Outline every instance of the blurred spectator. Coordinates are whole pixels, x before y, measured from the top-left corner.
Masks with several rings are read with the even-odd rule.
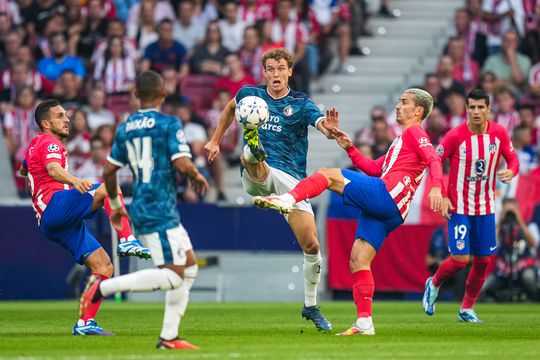
[[[161,75],[163,79],[164,85],[164,89],[167,95],[174,95],[180,93],[179,80],[179,75],[177,70],[173,67],[167,67],[162,70]]]
[[[487,39],[483,29],[485,24],[480,17],[475,15],[468,8],[460,8],[455,11],[454,20],[456,35],[464,41],[465,45],[465,54],[475,61],[480,66],[482,66],[487,56]],[[473,1],[468,1],[469,4],[473,2],[479,7],[481,12],[480,0],[475,0]]]
[[[525,175],[529,174],[532,170],[538,166],[537,158],[536,154],[534,150],[531,146],[531,131],[526,125],[522,124],[514,128],[512,134],[512,143],[520,164],[519,171],[520,175]]]
[[[222,43],[225,48],[232,52],[238,51],[242,45],[243,35],[246,24],[238,17],[238,4],[233,1],[227,1],[223,6],[224,18],[218,22],[222,36]]]
[[[73,174],[79,178],[88,179],[95,183],[102,181],[102,176],[104,168],[108,153],[104,143],[102,139],[98,137],[94,137],[91,141],[91,146],[90,157],[84,160],[81,165],[77,168],[73,170]]]
[[[489,95],[490,99],[490,104],[493,104],[494,102],[495,85],[497,79],[494,73],[490,71],[489,71],[482,73],[480,76],[479,83],[479,87],[483,90]]]
[[[151,44],[145,49],[143,61],[141,65],[141,72],[150,69],[160,73],[165,67],[172,66],[179,70],[180,78],[188,74],[187,59],[187,51],[180,43],[174,40],[172,32],[172,22],[167,19],[160,21],[158,28],[159,37],[157,41]]]
[[[528,81],[530,92],[529,92],[532,98],[536,100],[540,99],[540,63],[537,63],[530,69]]]
[[[136,77],[136,65],[133,59],[126,54],[123,45],[123,39],[118,36],[109,36],[108,43],[103,56],[98,58],[95,66],[93,78],[96,84],[103,87],[107,94],[124,93],[129,91],[132,84]]]
[[[139,58],[137,47],[136,43],[131,39],[126,36],[126,32],[124,23],[118,19],[112,19],[108,21],[107,32],[107,37],[99,40],[96,45],[93,52],[91,59],[91,63],[96,64],[99,58],[103,57],[108,46],[110,37],[115,36],[121,38],[122,42],[123,51],[125,54],[125,56],[131,58],[135,63]],[[155,39],[157,41],[157,34]]]
[[[143,14],[151,15],[152,23],[157,24],[166,19],[173,21],[175,20],[174,9],[170,2],[165,0],[142,0],[138,3],[136,3],[131,6],[128,17],[127,24],[128,33],[131,38],[136,38],[137,31],[136,29],[142,18],[146,18]]]
[[[532,0],[534,1],[523,1],[530,6],[535,2],[534,11],[526,16],[526,33],[523,45],[524,45],[524,53],[530,57],[533,63],[540,63],[540,2]]]
[[[90,155],[91,145],[90,141],[91,137],[91,132],[88,124],[86,112],[78,109],[73,111],[73,113],[70,117],[71,123],[70,121],[71,130],[67,142],[66,149],[69,154],[70,163],[69,164],[70,168],[77,169]]]
[[[17,30],[10,30],[2,36],[3,44],[1,42],[0,45],[4,45],[0,49],[1,52],[0,57],[0,71],[6,70],[11,66],[17,62],[18,56],[18,49],[22,46],[23,42],[22,36],[20,34]]]
[[[38,69],[48,80],[56,81],[65,70],[71,70],[75,75],[74,81],[78,82],[79,85],[82,85],[83,80],[86,76],[86,70],[83,62],[80,58],[67,54],[67,44],[65,35],[62,33],[56,33],[51,37],[52,53],[53,53],[51,57],[45,57],[40,60],[38,64]]]
[[[144,0],[140,3],[141,9],[140,13],[134,22],[128,22],[127,27],[127,33],[128,37],[134,40],[139,51],[138,55],[141,56],[148,45],[158,40],[159,37],[156,31],[156,23],[154,14],[155,12],[155,0]]]
[[[354,138],[354,143],[357,148],[359,144],[365,144],[371,146],[374,144],[373,131],[373,124],[377,121],[386,121],[386,113],[384,107],[376,105],[371,108],[370,114],[370,118],[371,124],[370,128],[365,127],[357,131]]]
[[[82,83],[76,75],[73,70],[69,69],[65,69],[61,74],[59,79],[57,80],[56,85],[53,91],[54,96],[60,101],[62,105],[66,110],[75,109],[79,108],[81,104],[85,103],[85,100],[81,93]]]
[[[513,10],[510,1],[492,0],[483,0],[482,9],[483,11],[482,18],[487,24],[487,38],[488,54],[491,55],[499,53],[503,40],[503,35],[511,29],[512,25]]]
[[[388,125],[385,120],[377,120],[372,123],[372,127],[373,137],[374,142],[372,146],[372,150],[373,158],[377,159],[380,157],[385,155],[390,147],[394,138],[389,129]]]
[[[449,40],[447,48],[447,54],[453,59],[453,79],[458,82],[463,84],[467,91],[471,91],[478,82],[479,74],[479,67],[475,60],[474,61],[466,51],[465,42],[462,38],[454,37]]]
[[[192,0],[181,0],[178,4],[178,20],[174,22],[173,29],[173,33],[174,39],[183,45],[188,52],[198,43],[202,41],[205,29],[202,24],[194,20],[194,5]]]
[[[456,127],[461,124],[467,121],[466,106],[466,99],[464,95],[458,91],[454,90],[449,92],[445,99],[445,103],[448,109],[448,113],[445,120],[446,124],[446,129],[449,130]]]
[[[438,64],[437,73],[441,86],[440,101],[445,101],[446,97],[451,92],[457,91],[464,95],[465,95],[465,89],[464,85],[460,82],[456,81],[453,77],[454,71],[454,62],[452,58],[448,55],[442,55],[440,59]]]
[[[107,35],[108,19],[106,19],[103,9],[103,0],[88,0],[87,5],[87,11],[86,24],[79,36],[77,48],[77,54],[84,59],[89,60],[95,47],[99,40],[103,38]]]
[[[189,61],[190,73],[193,74],[206,74],[220,76],[222,73],[226,55],[228,54],[228,50],[222,45],[222,39],[219,26],[216,21],[208,24],[205,37],[202,43],[195,46]]]
[[[223,89],[227,90],[231,95],[231,96],[235,96],[238,91],[242,87],[246,85],[255,85],[256,81],[250,75],[245,73],[239,58],[236,53],[229,53],[225,59],[225,66],[224,71],[227,75],[221,77],[219,81],[216,83],[215,88],[216,92]]]
[[[236,121],[233,121],[225,133],[220,146],[220,152],[213,162],[209,166],[210,170],[212,174],[217,191],[217,199],[220,201],[226,200],[223,185],[223,174],[224,160],[231,162],[236,161],[239,157],[236,151],[240,136],[240,129]],[[208,138],[212,137],[217,127],[221,114],[225,108],[226,104],[230,101],[232,95],[225,89],[220,89],[218,91],[211,110],[209,110],[205,118],[205,121],[208,127]]]
[[[262,80],[263,70],[262,63],[260,60],[263,55],[261,44],[260,36],[257,30],[254,26],[247,26],[244,31],[244,36],[243,45],[239,52],[240,59],[245,73],[251,75],[258,83]]]
[[[91,90],[88,99],[88,105],[83,107],[83,110],[86,112],[87,116],[88,125],[91,131],[95,131],[103,125],[115,125],[115,119],[114,115],[111,111],[106,108],[106,94],[104,90],[96,87]]]
[[[0,0],[0,10],[1,12],[5,12],[8,16],[13,24],[13,25],[17,26],[21,25],[21,18],[19,10],[19,7],[16,1],[12,0]]]
[[[62,3],[55,0],[37,0],[35,4],[31,6],[28,12],[25,17],[28,22],[35,24],[36,33],[40,34],[44,32],[48,20],[52,17],[57,13],[62,12]]]
[[[424,83],[422,87],[432,96],[434,106],[438,107],[444,114],[448,114],[448,110],[445,103],[443,98],[441,97],[442,89],[439,78],[436,73],[427,73],[424,77]]]
[[[520,119],[520,125],[524,126],[528,128],[531,134],[531,144],[533,148],[540,149],[539,144],[540,146],[540,128],[535,122],[535,110],[534,106],[526,104],[520,105],[518,110]]]
[[[437,146],[440,142],[446,133],[448,129],[446,124],[447,124],[445,116],[438,107],[434,106],[430,114],[426,120],[425,125],[426,130],[431,140],[432,146]]]
[[[272,16],[272,8],[269,1],[261,0],[241,0],[239,5],[238,16],[239,20],[244,22],[248,26],[254,25],[257,21],[261,20],[270,19]]]
[[[94,138],[95,137],[96,137],[100,138],[103,142],[106,149],[107,155],[110,151],[114,140],[115,133],[115,129],[114,125],[104,124],[99,127],[95,132]]]
[[[86,21],[85,16],[82,5],[82,1],[78,0],[65,0],[65,20],[69,25],[68,29],[68,33],[69,37],[74,36],[78,36],[82,31]],[[76,44],[74,44],[73,49],[76,50]]]
[[[202,27],[207,27],[208,24],[218,19],[218,13],[216,5],[215,6],[216,1],[210,0],[194,0],[194,12],[193,10],[195,21],[200,23]]]
[[[48,95],[53,91],[54,84],[46,79],[44,76],[35,70],[29,67],[28,63],[19,59],[19,60],[12,65],[10,69],[1,74],[0,89],[0,101],[11,102],[15,102],[16,89],[23,86],[29,86],[39,95]]]
[[[530,59],[526,56],[518,52],[519,39],[518,34],[514,31],[509,31],[504,34],[501,52],[488,57],[482,69],[482,72],[490,71],[494,73],[497,78],[497,85],[505,85],[510,87],[515,94],[526,84],[526,82],[531,63]]]
[[[524,292],[530,299],[535,299],[537,292],[537,270],[535,266],[536,251],[539,241],[538,228],[525,223],[523,219],[517,203],[514,199],[504,199],[497,229],[497,233],[499,250],[495,262],[496,268],[494,274],[490,275],[483,287],[482,292],[497,300],[506,300],[519,297]]]
[[[504,87],[497,88],[495,92],[495,101],[492,107],[495,112],[493,119],[496,123],[498,123],[507,129],[510,134],[515,127],[519,125],[521,121],[519,115],[518,111],[516,109],[516,102],[514,94],[506,87],[502,86]]]

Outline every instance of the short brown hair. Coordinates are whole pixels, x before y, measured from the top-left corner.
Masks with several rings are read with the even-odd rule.
[[[273,59],[277,61],[281,60],[282,59],[286,60],[287,63],[289,68],[293,68],[293,59],[292,55],[287,49],[283,48],[278,48],[267,51],[264,55],[263,54],[261,61],[262,59],[263,68],[266,68],[266,61],[269,59]]]

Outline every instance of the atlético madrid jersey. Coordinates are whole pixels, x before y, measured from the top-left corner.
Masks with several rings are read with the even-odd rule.
[[[501,155],[505,158],[508,168],[517,174],[519,170],[519,161],[513,149],[507,130],[499,124],[489,121],[486,133],[482,134],[475,134],[470,131],[466,123],[461,124],[447,133],[437,148],[437,152],[443,162],[446,158],[450,158],[450,172],[448,190],[448,196],[457,213],[476,216],[495,213],[494,200],[496,172]]]
[[[25,160],[27,165],[29,185],[32,197],[33,205],[34,210],[39,221],[49,202],[53,195],[56,191],[69,189],[70,187],[53,179],[48,173],[46,167],[48,163],[55,162],[67,171],[68,170],[67,153],[61,141],[52,135],[40,133],[30,143],[26,152]]]
[[[267,154],[266,162],[269,166],[280,170],[300,180],[306,177],[306,166],[308,146],[308,125],[316,126],[325,116],[306,94],[289,90],[287,94],[280,98],[273,98],[268,94],[266,85],[252,86],[248,85],[241,88],[235,96],[236,103],[246,96],[258,96],[267,102],[269,110],[269,120],[259,128],[259,138]]]

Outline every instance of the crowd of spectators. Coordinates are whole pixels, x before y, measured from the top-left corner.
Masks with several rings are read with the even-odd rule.
[[[219,199],[225,199],[222,177],[225,164],[236,161],[234,155],[240,138],[237,127],[229,130],[223,156],[209,168],[202,152],[202,145],[215,129],[223,105],[242,85],[259,83],[262,79],[261,54],[272,47],[286,47],[294,54],[295,70],[291,85],[297,91],[309,92],[311,80],[318,79],[323,72],[349,73],[355,69],[349,65],[349,55],[363,55],[357,44],[360,35],[368,36],[366,0],[317,1],[309,0],[169,0],[0,0],[0,118],[7,148],[15,173],[24,158],[24,153],[29,142],[39,131],[33,119],[33,109],[42,98],[54,97],[60,100],[72,122],[72,133],[66,145],[70,155],[70,168],[76,175],[98,179],[106,152],[110,149],[115,128],[130,112],[138,109],[137,99],[130,94],[135,78],[140,71],[152,69],[164,77],[167,97],[163,111],[182,118],[197,167],[213,178]],[[181,184],[179,197],[193,201],[200,200]],[[393,17],[388,0],[381,2],[379,15]],[[19,193],[25,196],[25,179],[16,178]],[[130,178],[126,173],[121,183],[129,188]],[[203,86],[206,93],[197,92],[197,86]]]

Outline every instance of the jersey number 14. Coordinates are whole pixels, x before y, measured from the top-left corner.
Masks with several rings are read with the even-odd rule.
[[[134,174],[136,181],[144,183],[150,183],[151,181],[153,166],[154,166],[152,152],[152,138],[148,136],[141,138],[134,138],[131,140],[126,141],[126,144],[130,166]]]

